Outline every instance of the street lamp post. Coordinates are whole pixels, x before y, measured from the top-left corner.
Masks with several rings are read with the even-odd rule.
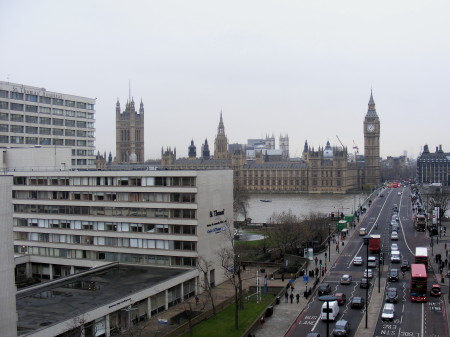
[[[331,261],[331,252],[330,239],[331,231],[330,233],[331,225],[330,223],[328,226],[329,230],[328,241],[328,257],[330,263]]]
[[[330,295],[320,296],[319,299],[321,301],[326,301],[327,303],[327,317],[326,322],[327,320],[326,331],[326,336],[329,336],[329,302],[338,300],[337,299],[337,297]]]
[[[367,283],[369,279],[368,276],[368,271],[369,267],[368,266],[369,246],[369,239],[372,237],[369,235],[367,235],[362,238],[364,239],[366,246],[366,259],[367,281]],[[366,311],[365,316],[365,327],[367,330],[368,326],[368,297],[369,287],[369,283],[368,283],[366,289],[365,308]]]

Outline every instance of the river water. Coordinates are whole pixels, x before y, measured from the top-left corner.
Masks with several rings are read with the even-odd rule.
[[[351,214],[368,198],[368,194],[347,194],[343,195],[309,194],[250,194],[248,215],[252,220],[253,223],[262,223],[269,222],[274,212],[279,214],[284,211],[286,212],[290,210],[296,215],[300,217],[306,217],[312,212],[318,212],[326,214],[333,212],[337,213],[342,212],[345,214]],[[270,202],[263,202],[260,200],[270,200]]]

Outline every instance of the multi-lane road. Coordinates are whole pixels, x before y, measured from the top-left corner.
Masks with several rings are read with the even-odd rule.
[[[429,297],[426,303],[412,303],[409,298],[410,278],[410,273],[400,274],[399,282],[391,282],[387,279],[388,271],[392,268],[400,269],[400,263],[390,264],[390,249],[393,242],[397,243],[403,259],[413,263],[415,247],[423,247],[429,245],[430,240],[426,233],[414,231],[413,218],[409,188],[388,188],[381,192],[379,196],[375,198],[358,228],[366,228],[369,234],[381,234],[381,248],[384,258],[384,265],[372,269],[374,273],[368,293],[368,306],[375,299],[384,304],[386,288],[396,287],[399,294],[398,301],[395,305],[395,317],[393,322],[383,322],[380,315],[376,321],[371,320],[372,329],[376,323],[374,336],[433,337],[449,337],[443,297]],[[358,327],[365,326],[365,309],[352,309],[350,305],[352,298],[356,296],[366,298],[366,289],[360,289],[360,282],[366,267],[366,256],[367,248],[357,230],[347,242],[343,251],[323,281],[329,283],[332,288],[332,293],[341,292],[346,293],[347,301],[340,309],[338,319],[347,320],[351,326],[350,336],[358,336]],[[313,292],[313,297],[294,323],[287,336],[305,336],[311,332],[320,333],[320,336],[326,336],[327,323],[320,319],[320,315],[322,304],[318,297],[317,292]],[[398,205],[399,227],[399,241],[392,241],[390,235],[391,231],[390,227],[394,204]],[[349,274],[353,277],[350,285],[341,285],[340,281],[343,274]],[[436,282],[436,277],[430,268],[428,274],[428,289]],[[352,264],[354,256],[361,256],[364,262],[362,266],[356,266]],[[336,322],[330,322],[328,326],[330,337]]]

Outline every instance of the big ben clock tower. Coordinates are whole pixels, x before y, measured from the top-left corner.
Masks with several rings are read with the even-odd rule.
[[[372,90],[368,106],[368,110],[364,120],[364,153],[365,157],[364,180],[364,185],[371,185],[371,187],[376,187],[380,182],[380,123],[379,118],[376,112],[375,103],[373,99]]]

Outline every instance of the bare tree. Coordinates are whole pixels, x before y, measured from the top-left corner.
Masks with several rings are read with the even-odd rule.
[[[289,210],[288,212],[283,211],[283,212],[279,214],[275,213],[271,217],[273,225],[270,231],[271,240],[275,247],[279,249],[280,253],[280,257],[284,257],[287,251],[294,249],[301,240],[302,234],[300,223],[301,223],[300,219]]]
[[[241,181],[242,180],[235,180],[234,182],[233,193],[234,200],[233,201],[233,210],[235,215],[242,215],[244,218],[245,223],[247,223],[248,219],[247,215],[248,215],[249,202],[248,204],[249,195],[247,191],[244,187]]]
[[[211,269],[213,269],[213,262],[209,261],[204,258],[200,256],[201,257],[198,257],[197,267],[199,271],[203,276],[203,282],[201,282],[201,287],[203,290],[207,295],[210,300],[214,317],[216,314],[216,310],[210,282],[208,276]]]
[[[442,191],[443,192],[438,192],[432,193],[427,195],[428,202],[428,206],[427,204],[429,210],[433,210],[435,207],[439,207],[440,211],[438,216],[440,221],[441,221],[445,214],[448,209],[450,196],[449,193]]]
[[[218,255],[225,275],[232,284],[234,288],[235,294],[235,329],[238,330],[239,328],[239,309],[243,309],[243,299],[242,284],[241,271],[240,258],[238,254],[236,253],[234,245],[234,235],[233,228],[230,224],[230,221],[227,221],[227,225],[225,230],[223,232],[225,238],[230,244],[223,248],[218,251]]]

